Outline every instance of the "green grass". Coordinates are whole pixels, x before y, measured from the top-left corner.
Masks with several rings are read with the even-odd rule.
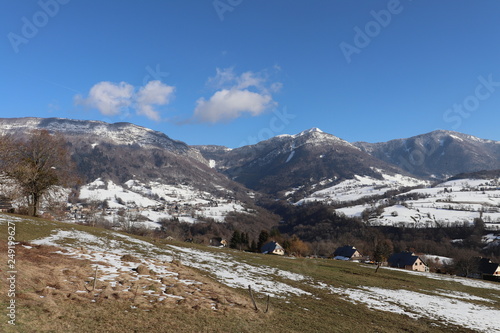
[[[17,324],[14,328],[7,325],[4,313],[0,318],[0,331],[5,332],[222,332],[260,332],[264,331],[287,332],[472,332],[470,330],[423,318],[416,320],[406,316],[383,311],[375,311],[362,304],[355,304],[325,290],[313,286],[306,281],[293,281],[274,275],[274,279],[309,292],[315,296],[293,296],[285,299],[271,298],[269,313],[262,313],[265,306],[265,295],[257,295],[260,312],[256,313],[249,306],[247,311],[218,313],[179,306],[166,309],[162,307],[154,308],[147,311],[132,308],[128,303],[108,301],[100,303],[79,303],[66,298],[61,304],[45,304],[40,299],[36,302],[24,301],[22,295],[18,295]],[[473,302],[500,310],[500,291],[469,287],[456,282],[438,280],[395,270],[381,269],[375,272],[375,266],[323,259],[293,259],[275,256],[239,252],[229,249],[219,249],[196,244],[158,240],[150,241],[157,247],[167,249],[168,244],[217,253],[228,253],[238,261],[257,266],[264,265],[307,276],[316,284],[321,282],[336,288],[357,288],[361,286],[410,291],[433,294],[440,290],[466,293],[495,301],[487,304],[481,301]],[[16,222],[16,240],[26,242],[49,236],[55,229],[84,231],[105,239],[123,240],[109,231],[83,226],[22,217],[20,222]],[[7,240],[7,227],[4,223],[0,228],[0,240]],[[4,293],[0,299],[0,308],[5,309],[7,304]],[[147,254],[145,249],[131,244],[137,253]],[[248,298],[247,290],[233,290],[237,294]],[[147,238],[130,236],[147,242]],[[207,276],[207,272],[198,271],[200,275]],[[5,218],[10,215],[0,215]]]

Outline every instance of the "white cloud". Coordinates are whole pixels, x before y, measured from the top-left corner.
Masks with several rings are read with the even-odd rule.
[[[266,90],[265,85],[264,87],[265,82],[265,78],[259,76],[259,75],[252,72],[245,72],[238,77],[237,80],[238,85],[236,86],[240,89],[244,89],[250,87],[255,87],[261,90]]]
[[[246,90],[232,89],[231,90],[223,89],[216,92],[208,101],[202,98],[197,101],[197,105],[194,112],[194,117],[197,121],[214,123],[228,121],[232,120],[241,116],[245,113],[248,113],[253,116],[259,115],[274,104],[271,95],[257,93]]]
[[[133,86],[125,82],[121,82],[117,84],[105,81],[95,84],[89,91],[87,98],[84,98],[80,95],[75,96],[75,104],[82,105],[96,109],[102,114],[108,116],[114,116],[127,114],[129,108],[135,108],[137,114],[145,116],[150,119],[157,121],[161,120],[160,113],[154,109],[153,105],[166,105],[171,101],[175,88],[167,85],[157,80],[148,82],[145,86],[139,88],[137,92]]]
[[[223,88],[227,86],[228,85],[233,85],[236,79],[236,76],[234,72],[234,70],[231,66],[231,68],[222,69],[218,68],[216,68],[216,74],[215,76],[208,79],[208,81],[207,85],[208,85],[216,89]]]
[[[175,88],[172,86],[168,86],[160,81],[156,80],[148,82],[145,86],[140,88],[136,95],[136,100],[137,114],[146,116],[148,118],[156,121],[160,121],[161,119],[159,112],[154,109],[152,105],[165,105],[169,103],[173,95]]]
[[[249,71],[243,73],[239,76],[235,75],[234,68],[230,67],[225,69],[216,68],[216,75],[208,79],[208,85],[216,89],[232,88],[245,89],[251,87],[261,90],[266,90],[265,84],[266,80],[265,74],[262,72],[257,73]]]
[[[203,98],[198,99],[196,107],[194,111],[193,121],[200,122],[208,122],[212,123],[225,122],[238,118],[246,114],[253,116],[258,116],[277,104],[273,99],[272,94],[278,91],[281,87],[281,83],[277,82],[268,84],[267,76],[265,72],[253,72],[249,71],[245,72],[240,75],[236,75],[233,68],[222,69],[216,68],[216,75],[208,80],[207,85],[218,90],[207,100]]]
[[[133,93],[133,86],[124,82],[117,84],[105,81],[102,81],[94,85],[90,90],[87,98],[82,98],[81,94],[75,97],[75,103],[81,105],[86,105],[86,106],[98,109],[103,115],[110,116],[114,116],[120,114],[124,108],[130,106]]]

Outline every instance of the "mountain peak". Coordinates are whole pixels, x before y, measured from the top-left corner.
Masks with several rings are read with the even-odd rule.
[[[301,132],[297,134],[293,135],[287,134],[277,135],[277,137],[288,137],[297,138],[308,134],[315,133],[326,133],[316,127],[314,127],[309,129],[308,129]]]
[[[303,134],[316,133],[314,132],[319,133],[324,133],[323,131],[316,127],[314,127],[303,131],[296,135],[298,136],[305,135]]]
[[[275,137],[279,140],[293,140],[293,147],[298,147],[304,144],[320,144],[327,143],[329,144],[333,142],[344,145],[359,149],[359,148],[344,140],[338,137],[328,133],[324,132],[317,127],[313,127],[294,135],[287,134],[279,135]],[[270,139],[273,140],[274,138]]]

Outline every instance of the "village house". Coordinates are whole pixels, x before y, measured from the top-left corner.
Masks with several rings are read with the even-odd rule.
[[[263,254],[267,254],[284,255],[285,253],[284,249],[281,245],[274,241],[272,241],[267,243],[262,246],[261,251]]]
[[[364,258],[360,252],[353,246],[347,245],[346,245],[336,249],[333,254],[333,258],[339,260],[359,261],[364,259]]]
[[[428,266],[423,261],[420,257],[411,252],[405,251],[404,252],[392,254],[388,260],[388,266],[395,268],[400,268],[408,270],[424,272],[428,272],[429,270]]]
[[[219,237],[216,237],[209,240],[211,246],[218,247],[227,247],[228,243],[226,240]]]
[[[479,271],[482,276],[483,279],[488,280],[500,281],[500,264],[496,263],[494,263],[488,258],[481,258],[479,261]]]

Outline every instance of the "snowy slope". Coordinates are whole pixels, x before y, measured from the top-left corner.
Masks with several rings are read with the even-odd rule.
[[[384,212],[378,216],[372,216],[368,222],[372,225],[390,225],[412,227],[424,227],[472,225],[474,219],[480,217],[485,221],[487,229],[500,229],[500,179],[481,180],[475,179],[461,179],[441,183],[434,187],[414,189],[395,197],[396,204],[386,206],[387,201],[380,201],[371,205],[346,206],[336,210],[348,216],[360,217],[362,212],[368,208],[384,205]],[[348,190],[336,194],[342,198],[354,198]]]
[[[381,173],[383,179],[377,179],[372,177],[355,175],[353,179],[343,181],[335,185],[315,192],[296,203],[301,204],[311,202],[338,203],[354,201],[366,197],[382,195],[391,190],[397,190],[406,187],[412,187],[428,185],[428,182],[414,178],[397,174],[391,175],[382,173],[382,170],[376,170]]]
[[[177,218],[182,222],[195,222],[202,218],[210,218],[222,223],[228,212],[245,210],[243,204],[235,200],[218,197],[185,185],[170,185],[153,182],[146,184],[136,180],[129,180],[122,186],[118,185],[111,181],[104,182],[100,178],[93,182],[82,187],[80,191],[80,199],[87,202],[106,202],[107,210],[107,218],[111,221],[116,220],[116,216],[120,210],[125,211],[134,211],[146,218],[151,222],[157,222],[163,219]],[[147,223],[143,225],[155,228],[160,225],[154,223]]]

